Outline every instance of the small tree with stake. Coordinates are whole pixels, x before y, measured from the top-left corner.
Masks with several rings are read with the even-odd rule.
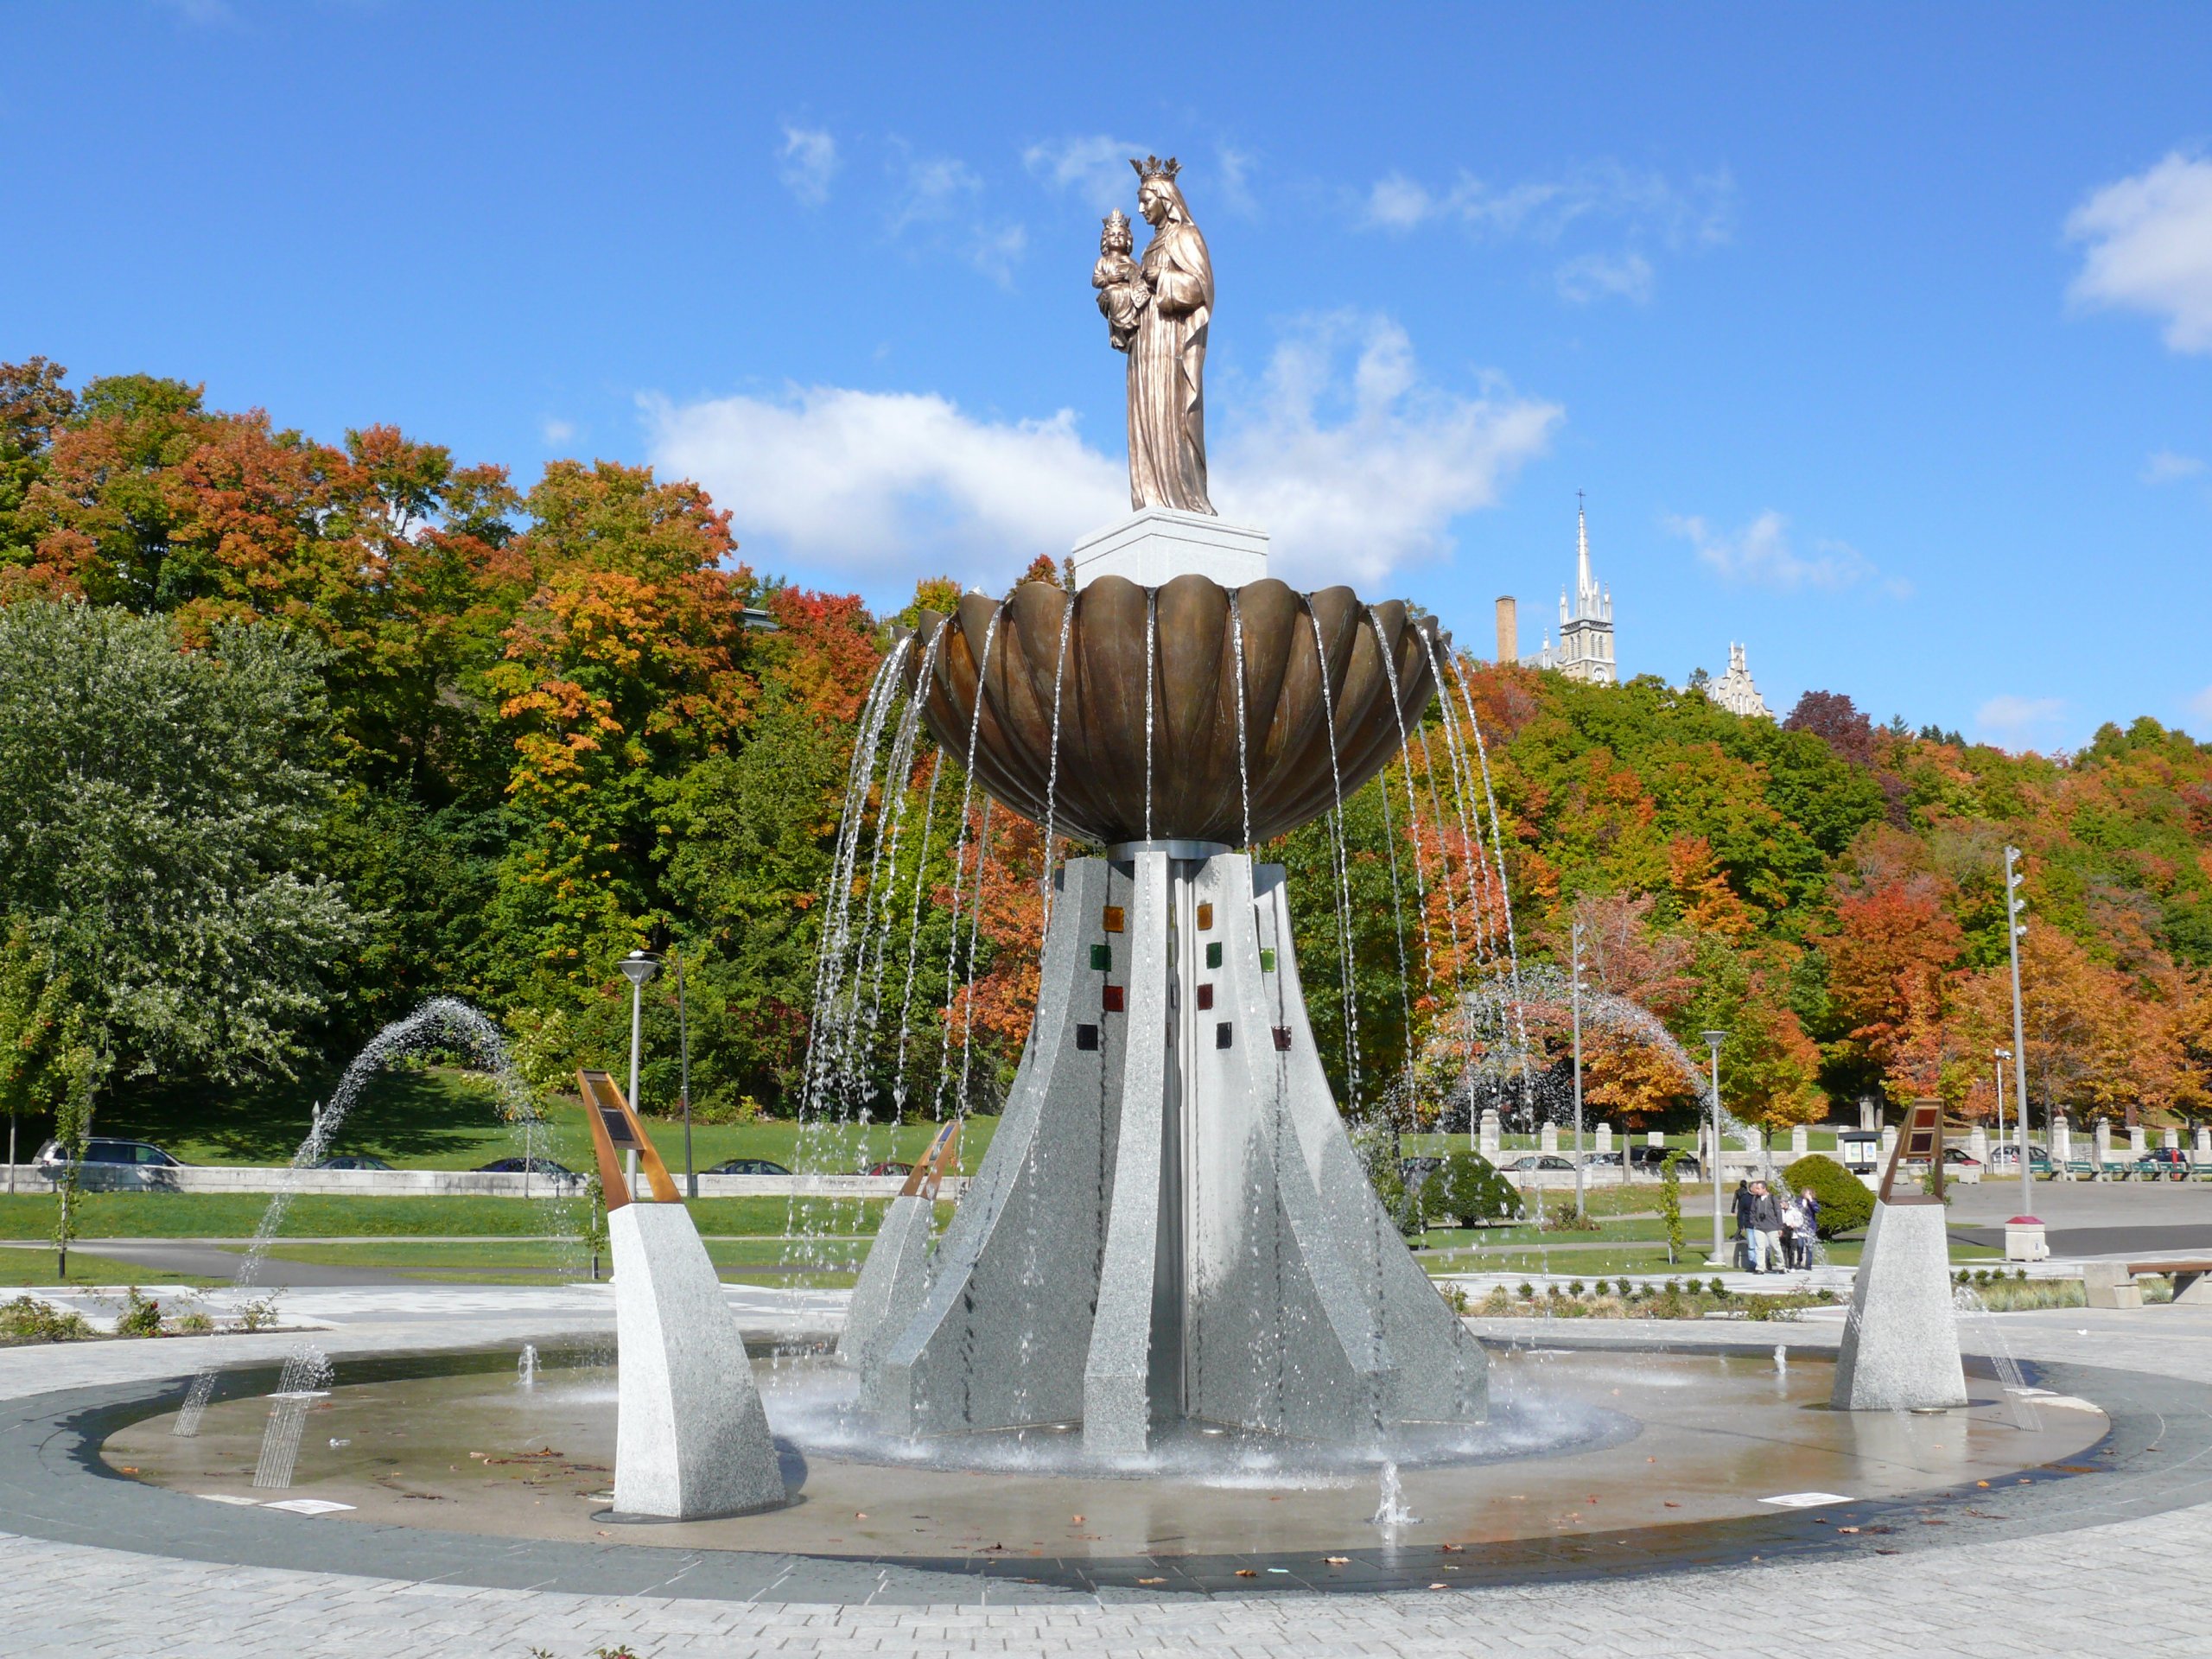
[[[1675,1264],[1683,1247],[1681,1189],[1678,1167],[1679,1152],[1669,1149],[1661,1162],[1660,1213],[1665,1224],[1669,1264]]]

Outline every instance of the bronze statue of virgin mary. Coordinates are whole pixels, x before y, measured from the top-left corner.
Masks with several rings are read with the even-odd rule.
[[[1128,421],[1132,508],[1162,507],[1211,516],[1205,450],[1202,374],[1214,288],[1209,251],[1179,188],[1179,162],[1150,156],[1131,163],[1140,177],[1139,212],[1154,230],[1141,265],[1143,296],[1134,336],[1128,342]]]

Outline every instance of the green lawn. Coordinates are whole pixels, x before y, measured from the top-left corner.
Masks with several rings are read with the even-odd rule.
[[[68,1282],[81,1285],[185,1285],[203,1286],[221,1282],[202,1277],[170,1273],[73,1249],[70,1254]],[[56,1257],[53,1249],[0,1246],[0,1287],[56,1285]]]
[[[465,1169],[521,1151],[519,1139],[499,1117],[489,1079],[451,1067],[388,1070],[372,1082],[331,1141],[333,1152],[368,1154],[404,1168]],[[117,1106],[99,1115],[97,1133],[151,1141],[188,1164],[279,1164],[288,1162],[308,1129],[315,1093],[271,1090],[213,1103],[199,1096]],[[925,1150],[938,1126],[927,1121],[894,1127],[808,1128],[787,1120],[742,1124],[694,1125],[693,1166],[702,1171],[732,1157],[766,1158],[795,1169],[853,1173],[881,1159],[912,1160]],[[575,1170],[588,1166],[590,1146],[579,1101],[563,1096],[548,1105],[551,1156]],[[647,1119],[648,1134],[673,1173],[684,1167],[682,1122]],[[963,1173],[973,1173],[995,1130],[996,1119],[977,1117],[963,1129]],[[27,1121],[25,1157],[36,1147]]]
[[[273,1254],[282,1260],[318,1264],[387,1268],[403,1275],[437,1281],[543,1284],[586,1275],[590,1259],[574,1241],[482,1239],[442,1240],[384,1240],[372,1243],[300,1243],[279,1247]],[[726,1279],[792,1286],[849,1285],[869,1247],[868,1237],[847,1236],[797,1241],[779,1238],[708,1239],[708,1255]]]
[[[279,1237],[421,1236],[535,1237],[581,1232],[584,1218],[582,1200],[542,1201],[476,1197],[343,1197],[312,1194],[297,1197],[287,1206]],[[270,1200],[265,1194],[83,1193],[79,1212],[79,1238],[249,1237],[254,1234]],[[874,1230],[887,1199],[702,1198],[688,1205],[702,1234],[747,1236]],[[53,1195],[0,1195],[0,1240],[41,1240],[51,1236],[57,1205]]]

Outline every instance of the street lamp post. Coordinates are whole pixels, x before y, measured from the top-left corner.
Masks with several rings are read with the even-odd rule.
[[[632,985],[632,1015],[631,1038],[628,1098],[632,1110],[637,1110],[640,1065],[643,986],[658,972],[660,962],[642,950],[634,950],[619,963],[621,971]],[[637,1154],[634,1148],[628,1151],[626,1162],[626,1179],[634,1191],[637,1172]]]
[[[674,965],[679,1020],[679,1046],[680,1065],[679,1095],[684,1126],[684,1157],[687,1198],[696,1199],[699,1195],[693,1156],[691,1109],[689,1090],[688,1020],[680,951],[672,949],[671,954]]]
[[[1580,999],[1582,988],[1582,953],[1583,924],[1578,919],[1573,925],[1571,999],[1573,1029],[1573,1146],[1575,1169],[1576,1211],[1579,1219],[1586,1216],[1584,1154],[1584,1117]]]
[[[2024,897],[2017,896],[2024,881],[2024,873],[2016,868],[2021,855],[2018,849],[2007,845],[2004,851],[2007,899],[2008,940],[2012,1006],[2013,1040],[2012,1054],[2015,1070],[2016,1113],[2019,1121],[2019,1156],[2024,1216],[2032,1211],[2032,1177],[2028,1152],[2028,1101],[2024,1062],[2024,1042],[2019,967],[2018,942],[2027,929],[2018,918],[2027,905]],[[2056,1136],[2050,1135],[2055,1149]]]
[[[2002,1147],[2005,1141],[2003,1062],[2010,1057],[2010,1051],[2000,1047],[1992,1051],[1995,1063],[1996,1101],[1996,1147]]]
[[[1708,1030],[1701,1033],[1710,1052],[1712,1122],[1711,1150],[1713,1202],[1712,1255],[1707,1265],[1726,1265],[1722,1218],[1721,1119],[1722,1113],[1719,1079],[1719,1053],[1727,1034],[1725,1031]]]

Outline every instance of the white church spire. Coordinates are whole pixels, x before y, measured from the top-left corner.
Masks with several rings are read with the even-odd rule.
[[[1577,614],[1583,618],[1598,618],[1600,610],[1601,597],[1592,568],[1586,528],[1586,515],[1582,492],[1578,491],[1578,537]]]

